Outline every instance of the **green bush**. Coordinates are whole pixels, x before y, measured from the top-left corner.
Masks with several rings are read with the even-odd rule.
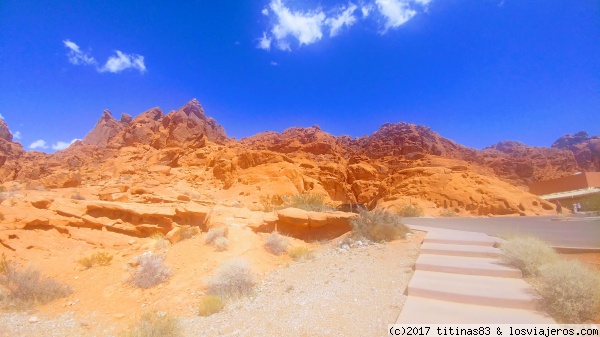
[[[372,211],[361,211],[359,216],[352,219],[351,223],[355,236],[361,236],[376,242],[389,241],[405,237],[406,234],[410,232],[409,228],[403,224],[400,217],[384,210],[376,210]]]
[[[549,263],[557,261],[559,257],[555,251],[544,242],[534,237],[526,236],[515,236],[500,245],[500,248],[503,254],[502,257],[505,262],[522,270],[524,276],[537,276],[539,273],[542,266]]]
[[[564,323],[568,323],[572,324],[589,322],[598,318],[600,311],[600,274],[587,268],[577,261],[560,261],[543,266],[540,271],[540,284],[539,291],[543,298],[546,310],[558,320]]]
[[[587,198],[583,203],[583,210],[588,211],[594,212],[596,215],[600,215],[600,194],[596,194]]]
[[[182,336],[181,328],[178,320],[165,314],[160,312],[148,313],[143,314],[139,321],[122,334],[124,337],[175,337]]]
[[[201,298],[198,310],[200,316],[206,317],[219,312],[224,306],[223,300],[220,296],[216,295],[206,295]]]
[[[398,215],[402,217],[420,217],[424,215],[423,209],[417,205],[408,204],[399,209],[396,213]]]
[[[325,197],[324,195],[318,194],[311,192],[304,192],[306,193],[298,194],[292,196],[289,206],[292,207],[308,211],[315,211],[320,212],[333,210],[332,208],[324,204]]]

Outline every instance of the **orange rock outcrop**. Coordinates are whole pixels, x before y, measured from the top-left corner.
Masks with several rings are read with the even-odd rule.
[[[371,135],[359,138],[344,136],[336,137],[315,126],[306,128],[292,127],[281,133],[266,132],[237,141],[227,137],[222,126],[207,115],[196,99],[165,115],[160,108],[153,108],[133,118],[125,113],[119,121],[106,109],[89,135],[64,150],[50,155],[34,151],[26,152],[13,138],[4,121],[0,119],[0,180],[4,190],[0,210],[13,231],[22,228],[45,228],[68,234],[75,228],[93,229],[131,236],[147,236],[157,232],[166,234],[178,226],[197,225],[207,229],[212,223],[237,219],[255,230],[272,230],[277,224],[306,237],[306,228],[325,233],[341,232],[348,229],[348,220],[321,214],[302,213],[306,226],[291,224],[297,217],[284,213],[261,213],[273,206],[284,206],[293,195],[306,192],[322,194],[331,205],[347,202],[365,203],[370,208],[380,207],[394,209],[410,204],[421,206],[427,215],[436,216],[448,210],[465,215],[531,215],[552,213],[552,205],[527,192],[527,184],[584,170],[599,170],[599,138],[580,133],[563,137],[550,148],[537,148],[514,142],[502,142],[480,151],[463,146],[441,136],[427,127],[405,123],[385,124]],[[214,207],[225,207],[221,211],[230,215],[219,215]]]

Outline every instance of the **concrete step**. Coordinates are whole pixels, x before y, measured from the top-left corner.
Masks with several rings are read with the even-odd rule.
[[[501,307],[520,309],[535,309],[538,301],[538,299],[533,290],[526,282],[521,279],[493,277],[489,276],[466,275],[416,270],[407,288],[407,292],[408,296],[415,296],[460,303]]]
[[[450,302],[412,296],[408,296],[396,323],[399,324],[557,324],[552,318],[533,310],[528,310],[496,307]]]
[[[455,256],[480,257],[494,257],[492,258],[500,257],[501,253],[499,249],[497,248],[486,246],[478,246],[449,244],[427,243],[423,243],[421,246],[421,253],[428,254],[446,255]]]
[[[495,246],[498,240],[485,234],[481,233],[473,233],[469,232],[448,230],[442,231],[435,231],[429,232],[424,241],[426,243],[450,244],[461,245],[471,245],[493,247]]]
[[[486,234],[478,232],[473,232],[431,227],[414,225],[408,225],[412,229],[428,232],[424,242],[434,243],[449,244],[474,245],[487,246],[494,247],[504,240],[499,238],[490,236]]]
[[[451,273],[459,274],[472,275],[488,276],[512,278],[522,278],[522,273],[519,269],[513,268],[503,264],[496,258],[469,257],[428,254],[421,254],[418,258],[415,264],[415,270]]]

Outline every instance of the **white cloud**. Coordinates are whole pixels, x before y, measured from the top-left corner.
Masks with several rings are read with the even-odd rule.
[[[3,119],[4,121],[4,118],[2,114],[0,114],[0,119]]]
[[[67,54],[70,63],[77,65],[81,64],[86,65],[92,65],[97,64],[96,60],[91,56],[87,53],[83,52],[77,44],[67,39],[68,40],[63,40],[64,45],[70,50]]]
[[[433,0],[358,0],[356,4],[349,2],[347,6],[342,5],[335,7],[331,10],[325,11],[319,8],[311,10],[293,10],[285,6],[284,0],[270,0],[269,6],[260,12],[271,20],[272,26],[269,32],[263,32],[262,37],[258,38],[257,48],[269,51],[274,43],[278,49],[291,51],[291,44],[297,40],[299,46],[312,44],[321,40],[328,29],[330,38],[340,34],[343,30],[356,24],[359,20],[364,21],[369,20],[374,21],[383,18],[384,24],[380,33],[385,34],[389,29],[400,27],[419,13],[427,12],[428,7]],[[354,15],[359,9],[361,14]]]
[[[59,141],[56,143],[52,145],[52,149],[55,150],[63,150],[67,148],[72,144],[81,139],[73,139],[70,143]]]
[[[48,148],[47,143],[43,140],[38,140],[34,142],[28,147],[31,149],[36,149],[40,148],[42,149],[46,149]]]
[[[14,138],[15,139],[20,140],[22,137],[22,135],[20,131],[16,131],[13,136]]]
[[[259,39],[259,42],[257,48],[260,48],[266,50],[270,50],[271,46],[272,39],[268,37],[267,38],[266,32],[263,32],[263,37]]]
[[[278,63],[274,61],[272,61],[269,63],[273,66],[278,66]]]
[[[63,40],[63,44],[69,49],[68,55],[69,62],[75,65],[91,65],[95,66],[98,72],[105,72],[118,73],[126,69],[132,68],[144,73],[146,69],[143,56],[135,54],[126,54],[116,49],[116,56],[111,56],[103,66],[99,68],[97,60],[87,53],[83,52],[77,44],[67,39],[68,40]]]
[[[408,1],[404,0],[375,0],[378,7],[379,12],[385,17],[386,21],[385,28],[384,32],[391,28],[396,28],[402,25],[408,21],[418,13],[415,10],[411,8]],[[426,0],[416,0],[419,1],[428,1]]]
[[[364,18],[368,17],[373,7],[371,6],[373,5],[363,5],[365,6],[361,6],[361,10],[363,17]]]
[[[146,69],[144,62],[144,56],[139,55],[135,54],[125,54],[118,50],[116,50],[116,56],[112,56],[109,58],[104,66],[98,69],[99,72],[106,72],[117,73],[130,68],[136,69],[140,71],[140,73],[144,73]]]
[[[330,18],[326,19],[326,24],[330,25],[330,37],[336,36],[344,25],[348,27],[352,26],[356,21],[356,17],[353,14],[358,7],[350,2],[349,8],[342,7],[342,12],[338,16],[334,18]]]
[[[271,31],[273,35],[278,42],[278,47],[284,50],[289,49],[289,42],[285,40],[289,37],[295,37],[298,41],[300,45],[307,45],[316,42],[321,39],[323,35],[322,30],[326,17],[324,13],[320,10],[304,12],[293,12],[282,3],[282,0],[271,0],[270,7],[277,17],[277,24],[273,27]]]

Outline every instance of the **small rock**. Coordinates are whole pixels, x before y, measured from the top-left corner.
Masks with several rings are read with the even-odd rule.
[[[74,279],[77,280],[79,279],[79,276],[75,276]]]
[[[155,314],[159,317],[166,317],[167,313],[164,311],[159,311]]]
[[[136,243],[136,240],[134,239],[132,239],[127,242],[129,243],[127,244],[132,245]]]
[[[116,319],[121,319],[125,317],[126,315],[122,313],[118,313],[112,316]]]
[[[351,247],[347,244],[343,244],[341,248],[344,250],[346,250],[350,248]]]
[[[35,323],[39,322],[39,318],[35,316],[32,316],[28,319],[29,323]]]

